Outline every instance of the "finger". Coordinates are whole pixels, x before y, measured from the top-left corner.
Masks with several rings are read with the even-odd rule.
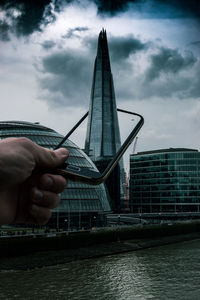
[[[39,206],[35,204],[34,203],[31,207],[30,205],[29,212],[30,216],[28,220],[27,219],[27,223],[31,223],[39,225],[43,225],[47,223],[49,220],[51,216],[51,210],[48,208]]]
[[[60,201],[60,194],[57,194],[52,192],[46,191],[42,191],[35,187],[35,188],[32,189],[31,194],[31,202],[39,206],[46,207],[51,209],[55,208],[59,205]]]
[[[36,144],[35,145],[35,150],[33,154],[34,154],[35,160],[38,167],[54,168],[61,165],[62,164],[66,161],[69,155],[69,154],[68,150],[64,148],[60,148],[54,151],[46,148],[44,148]]]
[[[65,188],[67,184],[67,182],[65,178],[59,175],[45,174],[44,174],[40,177],[39,182],[39,187],[41,190],[45,190],[50,191],[56,193],[61,193]]]

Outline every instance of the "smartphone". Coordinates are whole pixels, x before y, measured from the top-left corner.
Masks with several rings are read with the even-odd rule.
[[[117,111],[122,112],[128,114],[134,115],[139,117],[139,120],[135,127],[131,132],[113,158],[106,168],[103,173],[101,173],[92,169],[78,166],[66,163],[55,169],[55,173],[61,175],[67,179],[70,179],[74,181],[79,181],[90,184],[95,185],[101,184],[101,183],[105,181],[119,161],[120,159],[134,139],[144,123],[144,118],[139,114],[132,112],[120,109],[117,109]],[[55,149],[59,148],[64,142],[74,131],[83,121],[86,117],[87,117],[88,113],[88,111],[80,120],[70,131],[57,146]]]

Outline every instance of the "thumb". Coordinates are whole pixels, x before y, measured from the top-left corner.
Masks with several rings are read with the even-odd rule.
[[[54,168],[59,166],[65,162],[69,156],[69,151],[64,148],[60,148],[54,151],[49,149],[38,146],[38,150],[40,151],[36,151],[36,163],[37,167],[43,167],[50,168]]]

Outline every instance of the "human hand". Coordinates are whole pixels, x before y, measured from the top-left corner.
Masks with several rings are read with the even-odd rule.
[[[53,151],[42,147],[34,143],[30,140],[26,138],[8,138],[0,141],[0,224],[18,223],[35,224],[41,225],[46,223],[49,219],[51,215],[51,209],[57,207],[60,201],[59,193],[63,191],[67,182],[61,175],[55,175],[44,172],[45,168],[49,169],[53,169],[65,162],[69,155],[69,152],[63,148]]]

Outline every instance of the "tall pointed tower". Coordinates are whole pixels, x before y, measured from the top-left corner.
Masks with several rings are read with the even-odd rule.
[[[118,119],[116,105],[115,95],[110,63],[109,53],[106,32],[104,29],[99,33],[97,55],[95,61],[90,105],[89,112],[87,132],[85,144],[85,151],[90,157],[100,171],[104,170],[107,165],[116,153],[121,144]],[[113,211],[118,212],[120,211],[123,205],[124,193],[123,185],[124,181],[124,173],[123,162],[122,159],[120,163],[106,181],[106,183],[112,203]]]

